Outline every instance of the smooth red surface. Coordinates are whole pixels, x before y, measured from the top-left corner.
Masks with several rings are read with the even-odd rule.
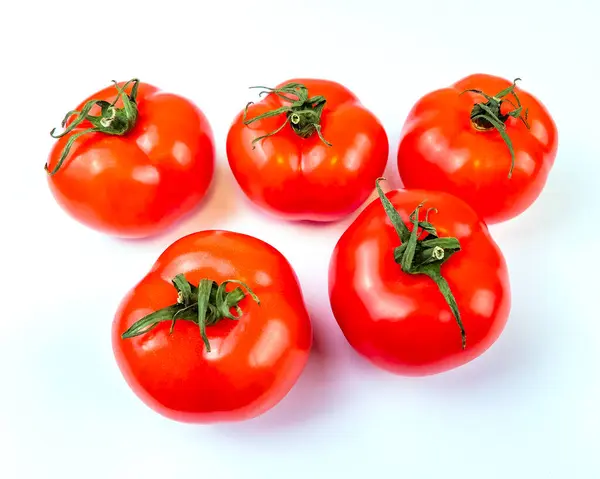
[[[207,192],[214,170],[214,146],[211,128],[203,113],[190,101],[174,94],[162,92],[149,84],[141,83],[137,100],[139,111],[138,119],[134,129],[124,136],[112,136],[100,133],[91,133],[83,136],[75,142],[61,169],[53,176],[48,176],[50,188],[58,203],[77,220],[99,231],[121,237],[143,237],[158,233],[171,225],[195,207]],[[57,140],[50,154],[48,162],[50,170],[55,166],[70,135]],[[115,99],[116,88],[111,86],[91,96],[79,105],[78,110],[90,99],[102,99],[111,102]],[[72,134],[91,125],[84,121]],[[91,114],[98,115],[99,109],[95,106]],[[123,106],[120,99],[116,106]]]
[[[241,234],[223,231],[205,231],[186,236],[172,244],[159,258],[151,270],[123,300],[113,322],[112,341],[116,360],[128,384],[146,404],[161,414],[178,421],[205,423],[243,420],[258,416],[272,407],[284,397],[295,383],[306,364],[312,340],[312,329],[297,278],[289,263],[276,249],[261,240]],[[239,303],[244,312],[239,321],[225,319],[206,329],[212,351],[207,353],[200,336],[198,326],[188,321],[178,320],[173,333],[169,334],[170,322],[161,323],[147,334],[124,340],[119,336],[144,315],[177,302],[177,292],[170,281],[179,273],[185,274],[187,280],[196,285],[205,277],[220,282],[229,279],[241,280],[250,286],[260,299],[260,307],[248,296]]]
[[[531,205],[542,191],[556,156],[558,141],[556,125],[545,107],[533,96],[520,88],[518,83],[516,91],[524,107],[529,109],[528,121],[531,127],[529,131],[520,120],[509,118],[506,123],[506,131],[512,141],[515,153],[515,166],[512,177],[508,178],[511,162],[509,149],[496,130],[482,131],[475,129],[470,120],[470,113],[475,103],[486,101],[481,95],[470,93],[459,94],[467,89],[479,89],[490,95],[496,94],[511,84],[508,80],[484,74],[476,74],[462,79],[451,87],[435,91],[422,97],[413,108],[405,123],[398,150],[398,168],[405,187],[445,191],[463,199],[473,207],[488,224],[500,222],[519,215]],[[514,102],[514,97],[506,97]]]
[[[284,115],[258,121],[247,126],[243,124],[243,111],[238,115],[230,129],[227,140],[227,153],[230,165],[236,179],[247,196],[254,202],[271,213],[283,218],[293,220],[330,221],[339,219],[356,210],[367,198],[372,191],[375,180],[383,173],[388,157],[388,139],[382,126],[375,116],[363,106],[351,92],[343,86],[332,81],[309,79],[294,79],[280,85],[292,82],[303,83],[308,89],[310,96],[323,95],[327,100],[321,120],[323,136],[333,145],[329,148],[321,141],[316,133],[306,139],[301,138],[288,126],[278,133],[255,144],[254,150],[252,140],[277,128],[286,120]],[[276,95],[271,94],[249,108],[248,119],[279,107],[286,103]]]
[[[426,208],[436,207],[440,212],[432,212],[430,218],[440,237],[451,236],[459,238],[462,249],[451,257],[442,267],[441,272],[447,280],[456,299],[467,335],[467,349],[462,349],[460,330],[446,302],[433,281],[425,275],[411,275],[403,272],[394,259],[394,249],[401,243],[379,200],[375,200],[363,211],[342,236],[336,246],[331,260],[329,274],[329,292],[333,313],[349,343],[359,352],[379,367],[404,375],[424,375],[442,372],[464,364],[483,353],[499,336],[506,323],[510,307],[510,292],[507,268],[501,252],[490,236],[485,225],[471,208],[462,201],[448,194],[417,190],[390,191],[387,196],[407,223],[409,215],[421,201],[426,200]]]

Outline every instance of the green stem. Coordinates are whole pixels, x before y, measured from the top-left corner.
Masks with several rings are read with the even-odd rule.
[[[149,314],[134,323],[120,336],[123,340],[147,333],[162,322],[171,321],[170,333],[173,333],[176,321],[181,320],[190,321],[198,325],[201,338],[205,345],[207,352],[211,351],[210,343],[206,333],[206,328],[215,324],[224,319],[238,320],[243,315],[239,303],[248,294],[256,303],[260,304],[258,297],[245,283],[235,280],[227,280],[220,284],[209,279],[202,279],[197,288],[188,282],[183,275],[179,274],[171,281],[178,292],[178,299],[176,303]],[[226,291],[227,283],[233,283],[241,285],[230,291]],[[230,312],[232,308],[236,310],[237,315]]]
[[[94,132],[122,136],[132,130],[136,123],[138,114],[137,99],[138,88],[140,83],[138,79],[132,79],[120,87],[117,82],[113,80],[118,93],[112,104],[104,100],[89,100],[80,111],[74,110],[67,113],[60,125],[65,128],[62,133],[56,134],[56,127],[49,134],[57,139],[69,134],[83,122],[88,121],[93,126],[71,136],[65,146],[57,163],[50,172],[48,164],[44,167],[47,173],[51,176],[55,174],[60,170],[74,143],[78,138],[86,134]],[[96,116],[88,114],[94,106],[99,106],[101,110],[100,115]],[[120,98],[123,103],[123,107],[119,108],[114,107]],[[125,90],[131,83],[133,85],[128,95]],[[67,126],[68,120],[76,115],[75,119]]]
[[[274,94],[290,104],[282,106],[273,110],[264,113],[250,119],[247,119],[248,109],[252,102],[248,103],[244,111],[243,122],[245,125],[249,125],[256,121],[281,115],[285,115],[285,121],[278,127],[274,130],[264,135],[255,138],[251,141],[254,149],[255,143],[263,139],[279,133],[288,123],[296,134],[302,138],[308,138],[316,133],[324,144],[328,146],[332,146],[322,135],[320,122],[322,113],[326,103],[326,99],[322,96],[309,97],[308,90],[305,85],[298,83],[289,83],[279,88],[260,87],[250,87],[262,89],[258,96],[269,94]]]
[[[438,245],[433,247],[427,248],[422,249],[419,253],[415,258],[415,264],[420,265],[428,264],[433,262],[442,260],[445,256],[445,252],[443,248]]]
[[[435,282],[439,289],[439,290],[444,297],[450,308],[460,329],[462,341],[462,348],[466,349],[466,333],[461,318],[459,309],[454,296],[445,278],[440,274],[439,270],[434,270],[430,272],[423,272],[426,274]]]
[[[199,282],[197,297],[198,319],[198,323],[201,337],[205,345],[208,352],[210,352],[210,344],[206,332],[206,318],[207,312],[210,302],[210,297],[214,282],[208,279],[204,279]]]
[[[508,179],[512,177],[515,163],[515,156],[513,144],[506,130],[505,124],[509,117],[520,119],[529,130],[530,126],[527,120],[528,114],[528,109],[524,111],[519,98],[515,90],[517,81],[520,81],[520,77],[514,80],[513,84],[493,96],[491,96],[480,90],[474,89],[467,89],[460,93],[461,95],[467,92],[475,93],[484,97],[487,101],[476,103],[473,107],[470,114],[470,118],[473,125],[476,129],[483,131],[487,131],[495,129],[501,136],[508,148],[511,155],[511,164],[508,175]],[[502,113],[502,106],[504,102],[510,105],[514,108],[506,113]],[[510,94],[516,101],[516,106],[510,99],[506,98]]]
[[[428,209],[425,216],[425,221],[419,221],[419,214],[424,202],[420,203],[409,216],[413,226],[412,231],[408,229],[401,216],[381,189],[380,182],[385,178],[378,178],[376,182],[376,189],[383,207],[399,238],[401,245],[395,248],[393,253],[395,261],[400,265],[402,271],[408,274],[424,274],[434,281],[447,303],[455,319],[460,331],[462,340],[462,348],[466,349],[466,335],[457,303],[446,280],[441,273],[441,266],[455,253],[461,250],[459,239],[452,237],[438,237],[436,229],[428,220],[429,212],[438,210],[432,208]]]

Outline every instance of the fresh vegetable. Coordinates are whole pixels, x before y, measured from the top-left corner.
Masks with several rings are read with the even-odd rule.
[[[135,79],[125,83],[118,83],[93,95],[67,114],[62,125],[65,129],[61,134],[52,129],[51,135],[58,139],[50,153],[46,167],[50,188],[59,204],[76,219],[90,227],[109,234],[124,237],[143,237],[158,233],[171,225],[194,208],[205,195],[212,179],[214,164],[214,149],[212,133],[208,121],[200,110],[188,100],[174,94],[162,92],[155,87]]]
[[[149,406],[164,416],[180,421],[202,423],[245,420],[260,415],[278,403],[293,386],[306,364],[312,339],[311,325],[297,278],[290,265],[280,252],[261,240],[241,234],[223,231],[205,231],[186,236],[172,244],[158,259],[151,270],[123,300],[113,322],[113,350],[120,369],[130,387]]]
[[[492,75],[477,74],[466,77],[452,86],[429,93],[420,99],[409,114],[402,133],[398,151],[398,169],[405,187],[445,191],[461,198],[473,207],[488,224],[500,222],[517,216],[529,207],[541,193],[556,157],[558,141],[556,125],[545,107],[532,95],[520,89],[516,83]]]
[[[266,96],[258,104],[251,103],[238,115],[230,129],[227,139],[227,154],[232,171],[245,194],[255,203],[277,216],[293,220],[330,221],[339,219],[357,209],[371,193],[373,181],[383,173],[388,158],[388,140],[383,127],[374,115],[360,104],[356,96],[343,86],[332,81],[308,79],[295,79],[274,88],[259,87]]]
[[[338,241],[331,259],[329,275],[329,292],[333,313],[347,340],[357,351],[382,368],[404,375],[424,375],[438,373],[464,364],[483,353],[499,336],[506,323],[510,307],[510,294],[507,268],[502,254],[488,232],[487,227],[470,207],[460,199],[445,193],[420,190],[397,190],[385,195],[377,183],[378,197],[356,219]]]

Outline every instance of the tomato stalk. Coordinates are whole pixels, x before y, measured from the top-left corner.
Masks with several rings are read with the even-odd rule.
[[[279,88],[272,88],[259,86],[249,87],[262,89],[259,96],[267,94],[275,94],[291,104],[267,112],[250,119],[247,118],[248,108],[254,102],[249,102],[246,106],[244,111],[243,120],[244,125],[249,125],[256,121],[285,114],[286,118],[284,123],[276,129],[266,134],[253,139],[252,144],[254,149],[255,143],[265,138],[275,135],[279,132],[289,123],[293,131],[299,136],[303,138],[308,138],[316,132],[323,143],[328,146],[333,146],[322,136],[320,123],[322,113],[327,100],[322,96],[309,97],[308,90],[305,85],[298,83],[289,83]]]
[[[60,125],[65,130],[59,134],[55,134],[56,127],[49,134],[54,138],[58,139],[70,133],[84,121],[91,123],[92,127],[77,132],[70,137],[55,167],[50,171],[47,163],[44,167],[47,173],[52,176],[60,169],[68,154],[74,142],[80,137],[88,133],[97,132],[112,135],[124,135],[133,129],[137,120],[138,110],[136,101],[139,84],[139,79],[132,79],[121,87],[114,81],[118,94],[112,103],[102,100],[88,100],[80,111],[74,110],[68,112]],[[96,104],[101,110],[100,115],[96,116],[88,114]],[[115,107],[118,99],[122,99],[123,107],[119,108]],[[127,94],[124,90],[132,83],[131,93]],[[68,120],[75,115],[77,117],[67,126]]]
[[[476,103],[471,110],[470,117],[472,123],[475,128],[479,130],[486,131],[494,129],[498,131],[509,150],[511,155],[511,166],[509,171],[508,178],[512,177],[515,161],[515,154],[511,139],[507,133],[505,124],[509,117],[520,119],[527,128],[531,128],[527,120],[528,114],[527,108],[523,113],[523,107],[515,90],[517,81],[522,80],[518,77],[510,86],[493,96],[491,96],[480,90],[474,89],[470,89],[464,90],[461,94],[468,92],[479,94],[488,101]],[[507,103],[514,109],[507,111],[503,108],[503,103]],[[509,94],[516,100],[516,105],[510,99],[506,98]]]
[[[241,285],[257,304],[261,304],[258,297],[245,283],[235,280],[227,280],[220,284],[209,279],[202,279],[197,287],[188,282],[183,275],[179,273],[172,281],[178,293],[178,298],[176,303],[154,312],[138,320],[121,335],[121,339],[127,339],[147,333],[160,323],[166,321],[171,321],[170,333],[172,333],[177,320],[191,321],[199,326],[200,334],[208,352],[211,351],[210,343],[206,334],[206,327],[214,325],[226,318],[238,321],[243,313],[238,303],[247,296],[240,286],[231,291],[226,291],[227,284],[232,283]],[[231,309],[235,309],[236,314],[231,313]]]
[[[424,274],[434,281],[447,303],[455,319],[460,330],[462,341],[462,348],[466,349],[466,333],[461,318],[459,309],[453,294],[447,282],[441,273],[441,266],[455,253],[461,250],[459,239],[452,237],[439,237],[435,228],[428,218],[431,211],[438,211],[433,208],[427,210],[424,221],[419,220],[420,210],[423,206],[423,202],[417,206],[410,216],[413,227],[410,231],[398,212],[384,193],[379,184],[385,178],[378,178],[376,182],[376,189],[384,209],[394,228],[402,244],[394,249],[394,259],[400,266],[403,272],[414,275]]]

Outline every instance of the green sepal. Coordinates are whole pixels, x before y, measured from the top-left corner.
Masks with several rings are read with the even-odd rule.
[[[138,115],[137,96],[138,88],[140,83],[138,79],[132,79],[120,87],[114,82],[118,93],[113,103],[102,100],[93,99],[86,102],[81,111],[72,110],[66,114],[60,125],[65,129],[61,134],[55,134],[56,128],[51,130],[50,135],[54,138],[58,139],[70,133],[85,121],[89,122],[92,126],[70,136],[55,167],[50,171],[47,163],[44,168],[51,177],[59,171],[67,157],[75,141],[82,136],[93,132],[121,136],[126,134],[132,130],[136,123]],[[89,115],[93,106],[100,106],[100,116]],[[124,106],[120,108],[114,107],[120,98]],[[130,94],[125,93],[126,88],[133,83]],[[71,123],[67,126],[68,120],[74,116],[76,116]]]
[[[459,239],[452,237],[438,237],[436,228],[428,221],[428,214],[432,209],[428,210],[424,221],[419,221],[419,214],[424,202],[420,203],[409,216],[413,226],[412,231],[408,229],[401,216],[384,193],[380,186],[380,182],[384,178],[379,178],[376,182],[376,189],[383,207],[401,242],[393,251],[395,262],[399,264],[403,272],[414,275],[424,274],[433,280],[446,301],[455,319],[460,331],[463,350],[466,346],[466,333],[462,321],[457,303],[447,282],[441,273],[441,267],[452,256],[461,249]]]
[[[170,333],[173,333],[177,321],[182,320],[189,321],[198,325],[200,335],[205,345],[207,352],[211,351],[210,343],[206,333],[206,328],[215,324],[224,319],[239,320],[243,312],[239,305],[240,301],[248,295],[260,306],[258,297],[247,284],[237,280],[230,280],[224,281],[220,284],[209,279],[202,279],[197,287],[188,282],[183,274],[178,274],[172,280],[173,285],[179,294],[176,303],[149,314],[134,323],[121,336],[123,340],[147,333],[160,323],[166,321],[171,321]],[[229,282],[241,285],[230,291],[226,291],[226,286]],[[236,314],[231,313],[232,308],[236,310]]]
[[[474,89],[468,89],[461,92],[461,95],[467,92],[475,93],[484,97],[487,101],[474,104],[470,114],[470,118],[473,124],[477,129],[485,131],[494,129],[498,132],[505,143],[511,156],[511,163],[508,175],[509,180],[512,176],[515,164],[515,156],[514,147],[511,139],[506,130],[505,122],[511,117],[521,120],[528,129],[530,128],[528,121],[528,108],[523,112],[523,107],[515,90],[517,81],[521,78],[516,78],[510,86],[504,89],[493,96],[487,94],[480,90]],[[505,102],[511,105],[514,109],[502,114],[502,104]],[[516,100],[517,106],[509,98],[505,98],[509,95]]]
[[[309,97],[307,86],[300,83],[289,83],[279,88],[273,88],[260,86],[252,87],[263,90],[258,95],[274,94],[291,104],[268,111],[250,119],[247,118],[248,109],[254,102],[249,102],[245,108],[242,120],[245,126],[257,121],[285,114],[285,121],[274,130],[264,135],[256,137],[252,141],[253,149],[259,140],[278,134],[288,123],[296,134],[302,138],[310,138],[315,132],[326,146],[333,146],[322,136],[320,121],[327,100],[322,96]]]

